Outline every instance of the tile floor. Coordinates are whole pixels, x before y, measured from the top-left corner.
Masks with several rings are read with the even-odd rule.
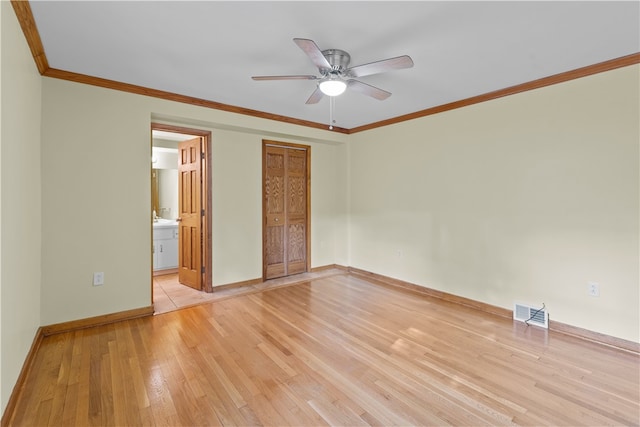
[[[320,277],[325,277],[340,274],[345,274],[344,269],[332,268],[317,272],[300,274],[276,279],[272,279],[261,283],[218,290],[212,293],[208,293],[196,290],[179,283],[177,274],[171,274],[156,276],[153,279],[153,294],[155,315],[164,313],[195,305],[207,303],[240,295],[255,293],[274,288],[291,285]]]

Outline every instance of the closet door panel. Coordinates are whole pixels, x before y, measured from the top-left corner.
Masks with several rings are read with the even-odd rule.
[[[286,178],[287,176],[287,266],[288,274],[296,274],[306,271],[306,238],[307,202],[306,151],[288,149]]]
[[[285,230],[286,220],[286,201],[285,197],[286,193],[285,182],[286,152],[283,148],[267,147],[264,159],[264,190],[264,200],[263,207],[265,216],[264,221],[264,242],[263,242],[265,277],[270,278],[280,277],[287,274],[285,258],[286,250]]]

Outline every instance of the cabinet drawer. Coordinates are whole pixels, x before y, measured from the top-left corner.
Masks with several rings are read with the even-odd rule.
[[[175,237],[175,231],[177,231],[177,228],[156,228],[153,232],[153,238],[154,240],[163,239],[174,239]]]

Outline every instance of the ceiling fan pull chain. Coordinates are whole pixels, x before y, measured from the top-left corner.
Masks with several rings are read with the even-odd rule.
[[[329,125],[329,130],[333,130],[333,121],[334,123],[333,116],[333,112],[335,100],[335,97],[331,96],[332,97],[329,97],[330,110]]]

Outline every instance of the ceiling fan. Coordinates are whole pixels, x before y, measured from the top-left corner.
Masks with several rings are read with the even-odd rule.
[[[316,104],[325,95],[332,97],[342,94],[347,88],[379,100],[387,99],[392,93],[354,79],[360,77],[381,73],[397,69],[411,68],[414,64],[411,58],[405,55],[369,63],[349,68],[350,56],[346,51],[338,49],[329,49],[321,51],[313,40],[298,38],[292,39],[307,55],[318,68],[320,76],[310,75],[253,76],[252,79],[257,81],[270,80],[318,80],[318,86],[307,100],[305,104]]]

